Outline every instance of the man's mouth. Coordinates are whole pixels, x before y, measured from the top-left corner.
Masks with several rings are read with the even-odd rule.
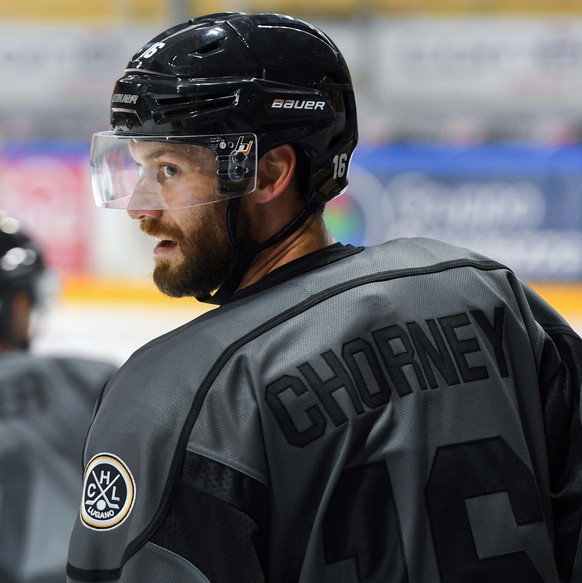
[[[154,250],[154,255],[159,257],[170,254],[179,247],[179,235],[175,235],[167,230],[156,224],[142,221],[140,224],[140,228],[143,233],[158,240]]]
[[[175,246],[176,244],[176,242],[172,240],[168,239],[160,239],[162,238],[158,239],[158,246],[162,247],[166,247]]]
[[[167,253],[171,251],[177,247],[177,242],[170,239],[166,239],[158,238],[158,242],[154,249],[154,254],[158,255],[159,254]]]

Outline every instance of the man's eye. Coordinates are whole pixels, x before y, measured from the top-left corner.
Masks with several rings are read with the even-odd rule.
[[[177,174],[178,170],[174,166],[164,165],[161,167],[161,171],[165,178],[171,178],[173,177]]]

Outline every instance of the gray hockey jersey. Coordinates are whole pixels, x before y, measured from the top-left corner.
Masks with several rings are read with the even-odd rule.
[[[65,583],[68,542],[78,510],[79,469],[81,465],[83,445],[99,392],[117,368],[111,364],[82,358],[61,358],[41,357],[24,352],[5,352],[0,354],[0,582],[5,583]]]
[[[72,534],[67,571],[69,582],[118,581],[125,583],[551,583],[580,581],[579,544],[582,515],[582,440],[580,400],[582,381],[582,342],[564,320],[504,266],[472,252],[427,239],[407,239],[368,248],[333,246],[279,268],[258,284],[238,293],[229,303],[153,341],[136,352],[107,385],[87,439],[81,509]]]

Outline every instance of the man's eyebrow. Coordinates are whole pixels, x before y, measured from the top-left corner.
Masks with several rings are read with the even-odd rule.
[[[145,160],[152,160],[160,158],[166,155],[178,155],[184,158],[184,154],[178,151],[177,149],[166,146],[161,146],[154,150],[147,153],[143,156]]]
[[[183,148],[170,145],[161,144],[159,147],[151,151],[146,152],[141,156],[144,161],[149,161],[156,160],[166,155],[170,155],[178,157],[188,161],[199,158],[199,153],[196,152],[189,149],[184,150]]]

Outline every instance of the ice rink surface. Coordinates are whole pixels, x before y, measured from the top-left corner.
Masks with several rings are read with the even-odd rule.
[[[61,303],[42,316],[39,325],[39,333],[33,345],[33,350],[42,354],[76,355],[108,360],[120,365],[138,348],[147,342],[191,320],[202,313],[204,309],[194,299],[190,305],[179,299],[175,307],[142,304],[135,306],[128,304]]]

